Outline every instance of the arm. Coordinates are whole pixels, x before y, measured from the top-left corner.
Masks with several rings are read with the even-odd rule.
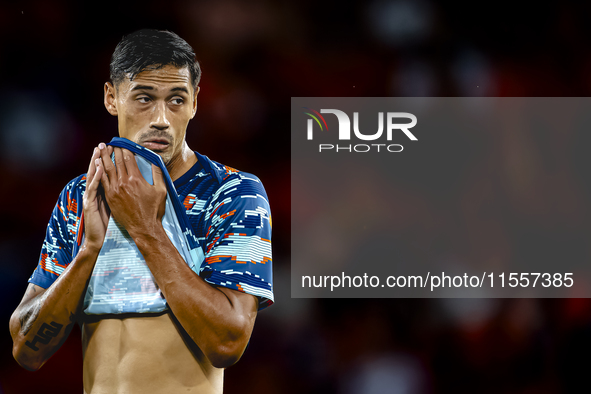
[[[88,186],[83,201],[84,207],[86,238],[77,255],[52,285],[47,290],[30,283],[21,302],[12,315],[9,322],[10,331],[13,341],[13,356],[20,365],[29,370],[37,370],[44,364],[66,339],[74,323],[82,302],[82,297],[102,244],[108,221],[108,212],[103,198],[97,193],[101,172],[95,172],[94,160],[98,157],[98,148],[93,155],[87,177]]]
[[[38,370],[64,342],[76,320],[76,315],[80,305],[83,292],[86,288],[86,284],[99,251],[94,251],[84,246],[78,254],[56,281],[47,290],[30,283],[21,302],[12,315],[10,321],[10,331],[13,341],[13,356],[20,365],[29,370]]]
[[[210,285],[190,269],[168,238],[163,229],[156,227],[154,232],[148,233],[134,231],[132,236],[154,276],[171,309],[183,327],[216,368],[224,368],[236,363],[243,353],[251,335],[257,313],[258,302],[255,296],[229,289]]]
[[[176,318],[185,330],[213,364],[219,368],[230,366],[240,358],[250,338],[257,312],[257,299],[252,295],[224,288],[213,287],[191,270],[170,241],[162,226],[162,219],[166,194],[166,187],[158,167],[153,166],[154,185],[149,185],[140,173],[133,155],[129,151],[115,148],[115,168],[107,154],[102,154],[103,175],[101,180],[113,215],[126,229],[137,245]]]

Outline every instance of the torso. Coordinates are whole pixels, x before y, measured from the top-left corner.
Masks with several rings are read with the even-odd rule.
[[[84,382],[85,394],[151,393],[222,393],[224,370],[215,368],[191,340],[184,337],[185,333],[170,313],[157,316],[151,315],[130,317],[121,315],[101,318],[91,322],[86,318],[82,325],[84,365]],[[209,284],[244,291],[236,283],[228,281],[228,277],[220,272],[235,271],[248,274],[251,294],[267,299],[266,305],[272,304],[270,232],[270,214],[266,194],[258,178],[204,158],[183,176],[175,181],[175,187],[197,238],[210,258],[223,260],[215,264],[216,271],[206,262],[200,275],[207,278]],[[86,176],[80,176],[71,181],[61,194],[52,216],[56,222],[48,231],[41,254],[41,260],[30,282],[46,289],[58,278],[77,252],[78,234],[72,229],[78,229],[82,212],[82,199],[86,186]],[[249,256],[239,264],[227,256],[233,239],[224,236],[244,236],[244,225],[237,232],[231,222],[219,219],[233,214],[243,204],[257,200],[257,209],[249,205],[249,212],[257,212],[265,226],[246,226],[250,237],[255,236],[265,249],[264,254],[258,245],[255,256]],[[229,187],[232,181],[232,189],[225,191],[223,203],[218,203],[220,184]],[[224,241],[217,247],[213,247],[221,237]],[[207,169],[199,167],[200,162],[207,164]],[[254,198],[242,198],[245,194]],[[233,204],[227,203],[231,196]]]
[[[222,393],[223,383],[223,369],[215,368],[169,314],[169,313],[157,316],[114,318],[106,318],[93,322],[84,322],[82,329],[82,340],[84,360],[84,382],[85,394],[146,393],[156,394],[163,393]]]

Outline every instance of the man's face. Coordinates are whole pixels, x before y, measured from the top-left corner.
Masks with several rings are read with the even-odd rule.
[[[121,82],[115,91],[110,83],[105,84],[105,105],[110,113],[118,117],[119,136],[138,143],[160,155],[167,166],[171,163],[181,158],[185,141],[186,130],[188,123],[195,115],[196,107],[196,98],[199,88],[194,91],[192,86],[190,73],[187,67],[179,68],[169,64],[158,70],[146,70],[138,74],[132,81],[128,78]]]

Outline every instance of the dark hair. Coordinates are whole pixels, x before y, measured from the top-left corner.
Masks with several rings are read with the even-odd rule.
[[[169,31],[148,29],[141,29],[123,37],[114,50],[110,65],[110,78],[115,87],[128,76],[132,81],[141,71],[159,69],[167,65],[173,65],[180,68],[187,66],[189,70],[194,90],[197,86],[201,76],[201,69],[192,47],[175,33]]]

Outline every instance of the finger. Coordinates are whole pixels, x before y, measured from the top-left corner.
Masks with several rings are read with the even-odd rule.
[[[113,153],[114,147],[110,145],[107,146],[107,151],[110,158]]]
[[[163,176],[162,170],[156,165],[152,165],[152,172],[153,184],[157,191],[160,191],[164,197],[159,207],[157,215],[158,218],[162,218],[165,214],[166,199],[166,195],[167,191],[165,182]]]
[[[166,186],[161,169],[157,166],[153,164],[152,165],[152,169],[153,185],[158,189],[162,189],[166,190]]]
[[[137,176],[141,175],[138,165],[133,153],[126,149],[122,149],[123,159],[127,173],[131,176]]]
[[[102,168],[97,164],[100,164],[100,159],[96,158],[92,166],[95,170],[95,175],[94,173],[93,178],[87,186],[86,190],[85,195],[87,201],[94,201],[96,197],[102,174]]]
[[[110,215],[110,209],[104,197],[99,194],[97,196],[99,204],[102,204],[102,210],[99,206],[99,213],[104,223],[108,225],[108,223]]]
[[[87,177],[87,181],[89,184],[92,180],[96,171],[96,166],[95,161],[98,156],[98,149],[94,148],[92,157],[91,158],[88,169],[86,179]]]
[[[127,172],[125,162],[124,164],[122,149],[118,147],[114,149],[115,157],[115,161],[118,179],[123,179],[121,178],[127,177]]]
[[[99,147],[101,159],[101,164],[104,170],[103,177],[108,177],[110,181],[117,179],[117,174],[115,166],[111,160],[110,156],[108,153],[108,149],[104,143],[99,143]]]
[[[95,177],[99,179],[105,191],[109,190],[110,186],[110,180],[105,170],[104,162],[103,161],[101,156],[99,156],[96,161],[96,171]]]

